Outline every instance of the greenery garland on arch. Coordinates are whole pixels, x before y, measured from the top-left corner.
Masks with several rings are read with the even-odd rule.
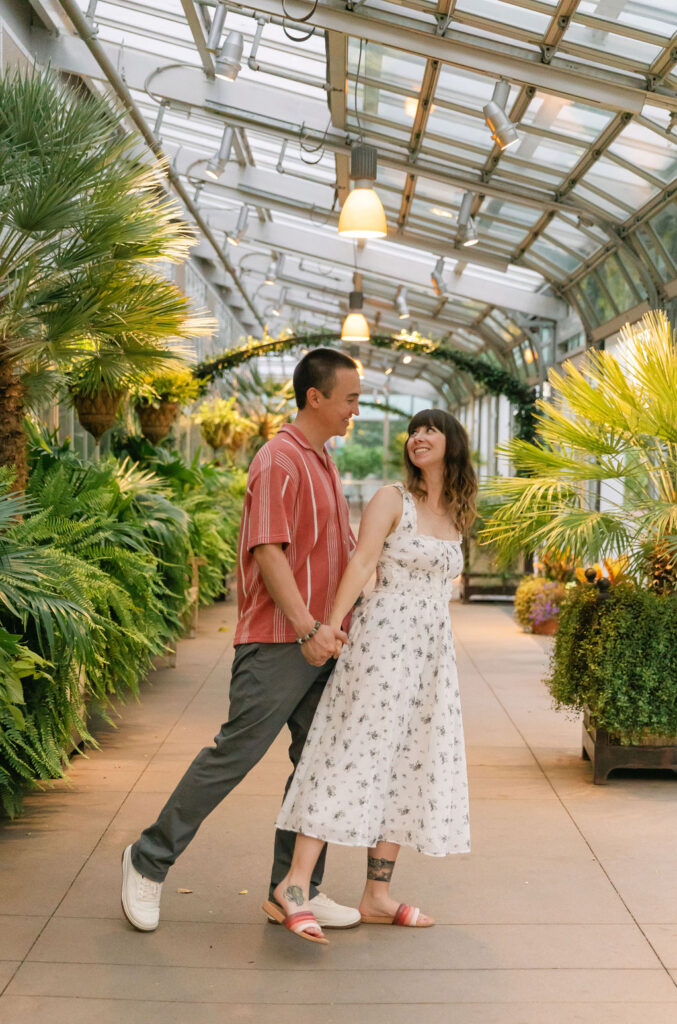
[[[468,374],[492,394],[505,396],[515,407],[515,435],[524,441],[533,442],[535,434],[536,391],[508,371],[492,364],[482,357],[444,347],[415,333],[402,335],[373,335],[370,340],[371,345],[396,351],[404,351],[454,365]],[[206,388],[208,383],[244,362],[259,356],[321,345],[330,346],[339,342],[337,333],[329,331],[318,331],[301,334],[283,333],[276,339],[267,335],[260,339],[251,338],[243,345],[197,365],[193,372]]]

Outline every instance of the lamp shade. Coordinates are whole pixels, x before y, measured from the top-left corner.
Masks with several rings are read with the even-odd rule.
[[[369,328],[367,321],[363,314],[352,310],[346,317],[342,326],[341,341],[369,341],[370,337]]]
[[[339,220],[338,233],[349,238],[360,238],[364,239],[386,237],[387,231],[385,212],[378,196],[372,188],[354,188],[349,194],[342,208]]]

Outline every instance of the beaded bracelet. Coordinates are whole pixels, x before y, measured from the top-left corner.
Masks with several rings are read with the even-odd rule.
[[[322,625],[320,621],[315,621],[313,629],[306,635],[302,637],[298,638],[296,642],[301,645],[314,636],[318,632]]]

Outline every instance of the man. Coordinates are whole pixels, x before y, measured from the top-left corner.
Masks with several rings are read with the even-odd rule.
[[[291,731],[290,758],[295,769],[323,688],[333,668],[337,640],[346,641],[346,633],[326,626],[339,582],[348,561],[353,542],[338,472],[324,446],[330,437],[346,433],[353,415],[359,415],[360,378],[354,361],[338,351],[318,347],[307,354],[296,367],[293,380],[298,412],[294,425],[287,425],[257,453],[250,468],[240,531],[238,570],[238,614],[228,716],[212,746],[200,751],[153,824],[123,854],[122,907],[129,922],[140,931],[151,931],[158,927],[162,884],[170,867],[192,839],[204,819],[257,764],[286,723]],[[350,927],[360,922],[357,909],[340,906],[318,891],[324,868],[324,850],[311,883],[312,908],[320,927]],[[296,835],[277,831],[269,894],[287,873]]]

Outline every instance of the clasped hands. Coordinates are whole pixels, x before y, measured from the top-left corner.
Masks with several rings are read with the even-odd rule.
[[[344,644],[348,642],[348,636],[342,629],[323,624],[315,635],[301,645],[301,650],[306,661],[313,666],[319,667],[323,665],[332,657],[337,658]]]

